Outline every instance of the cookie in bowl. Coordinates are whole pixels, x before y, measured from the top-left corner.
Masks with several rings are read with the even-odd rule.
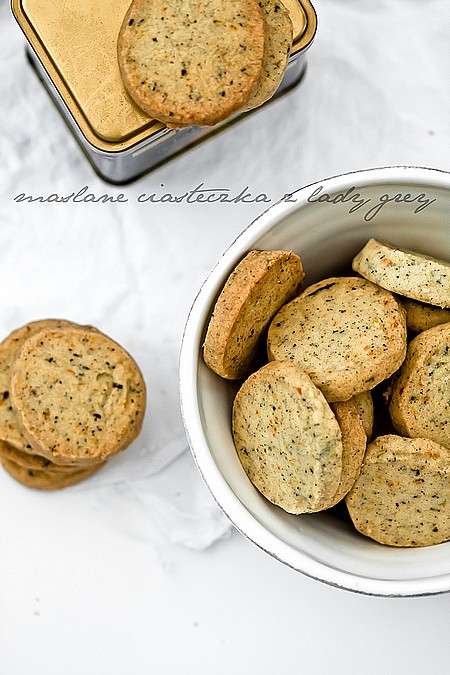
[[[290,251],[255,251],[249,252],[231,273],[215,304],[208,326],[203,348],[204,361],[215,373],[227,379],[239,379],[249,374],[256,357],[259,343],[271,319],[281,306],[298,292],[304,276],[303,268],[299,256]]]
[[[199,291],[186,324],[180,363],[180,385],[183,416],[192,453],[203,477],[216,501],[238,530],[275,559],[308,576],[337,587],[371,595],[394,596],[413,596],[450,591],[449,545],[443,523],[431,525],[443,530],[440,544],[435,538],[432,545],[409,546],[381,543],[356,528],[350,518],[344,497],[337,505],[318,512],[295,515],[274,504],[257,490],[241,463],[233,436],[233,402],[239,389],[236,383],[220,377],[207,367],[202,357],[203,340],[215,303],[232,270],[250,249],[281,249],[294,251],[301,257],[307,289],[325,280],[348,274],[354,257],[372,237],[382,241],[390,239],[396,247],[418,251],[427,256],[438,258],[448,247],[448,211],[450,195],[450,176],[444,172],[407,167],[390,167],[329,178],[295,191],[292,202],[279,203],[257,218],[220,258]],[[412,215],[407,204],[392,204],[377,215],[376,221],[365,221],[357,211],[348,213],[348,206],[339,200],[349,189],[369,198],[376,198],[379,190],[413,194],[419,187],[434,202],[431,208]],[[350,398],[364,424],[364,433],[373,444],[380,436],[393,435],[402,439],[391,424],[385,392],[392,388],[393,373],[357,402]],[[436,453],[421,506],[427,522],[432,523],[432,513],[426,513],[439,487],[439,499],[448,501],[448,484],[445,479],[445,452]],[[344,431],[351,458],[354,429],[362,427],[353,424],[354,416],[341,415],[341,439]],[[417,482],[422,477],[412,473],[405,499],[418,500],[414,495],[426,484]],[[311,195],[319,186],[334,200],[333,204],[312,202]],[[266,426],[261,422],[260,446],[273,430],[273,425]],[[316,326],[319,348],[325,343],[321,322]],[[388,503],[394,519],[397,500],[389,498]],[[388,477],[393,497],[396,492],[395,482]],[[338,308],[339,303],[329,302],[330,313]],[[426,453],[430,440],[426,439],[420,453]],[[395,439],[396,452],[401,452],[403,444]],[[411,519],[409,540],[415,540]],[[280,437],[279,450],[286,451]],[[341,402],[327,403],[330,409]],[[294,475],[296,467],[287,462]],[[395,296],[397,303],[402,304],[401,298]]]

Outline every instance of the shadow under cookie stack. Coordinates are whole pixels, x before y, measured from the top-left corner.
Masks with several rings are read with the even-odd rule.
[[[127,448],[140,432],[145,412],[146,394],[144,379],[135,361],[121,346],[92,326],[83,326],[64,320],[46,319],[29,323],[8,335],[0,345],[0,461],[4,469],[17,481],[28,487],[45,490],[55,490],[75,484],[90,476],[102,467],[108,458]]]

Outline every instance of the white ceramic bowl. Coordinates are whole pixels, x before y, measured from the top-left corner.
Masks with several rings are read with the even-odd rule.
[[[339,518],[332,512],[298,516],[287,514],[263,498],[251,484],[240,465],[233,444],[230,421],[232,399],[237,386],[223,380],[207,369],[202,360],[201,347],[213,304],[231,270],[250,249],[292,249],[301,256],[306,273],[305,283],[309,284],[326,277],[342,273],[358,250],[372,237],[447,259],[450,253],[450,173],[417,167],[387,167],[337,176],[300,189],[292,194],[292,201],[282,201],[267,210],[242,233],[221,258],[203,285],[193,305],[186,325],[180,360],[180,389],[184,422],[195,461],[215,500],[237,529],[273,557],[309,576],[335,586],[362,593],[387,596],[415,596],[450,591],[450,542],[416,549],[402,549],[381,545],[359,534],[345,518]]]

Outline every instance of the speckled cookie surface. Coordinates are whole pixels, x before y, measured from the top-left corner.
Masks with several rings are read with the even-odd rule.
[[[26,340],[33,335],[45,328],[55,328],[74,324],[65,320],[53,319],[45,319],[31,322],[15,330],[0,343],[0,439],[5,441],[17,448],[23,450],[31,449],[27,440],[17,422],[10,395],[11,381],[11,372],[17,357]]]
[[[270,501],[290,513],[298,514],[318,511],[324,509],[338,489],[342,467],[342,443],[339,425],[331,409],[320,391],[306,374],[293,364],[273,362],[264,366],[245,381],[235,397],[232,416],[232,427],[235,446],[243,468],[256,488]]]
[[[363,534],[380,543],[393,546],[411,547],[424,546],[441,543],[450,539],[450,451],[431,440],[418,438],[412,439],[393,435],[379,436],[368,446],[360,474],[346,499],[349,514],[356,528]]]
[[[304,275],[300,258],[290,251],[251,251],[238,265],[228,279],[215,305],[206,334],[203,353],[204,359],[209,368],[226,379],[238,379],[247,375],[251,367],[260,337],[273,316],[283,304],[292,298],[298,290]]]
[[[441,308],[414,300],[403,297],[401,301],[407,313],[407,325],[410,330],[414,332],[419,333],[440,324],[450,322],[450,309]]]
[[[20,465],[11,460],[0,457],[0,462],[4,469],[17,481],[27,487],[42,490],[55,490],[64,488],[76,484],[89,477],[99,469],[102,464],[93,465],[92,467],[76,468],[69,470],[57,472],[40,469],[27,468]]]
[[[391,291],[407,297],[444,308],[450,308],[450,262],[435,259],[412,251],[402,250],[390,244],[371,239],[367,243],[354,259],[352,265],[354,270],[367,279]]]
[[[324,280],[307,288],[303,293],[282,308],[272,320],[268,333],[268,352],[270,360],[288,360],[297,364],[307,372],[329,401],[347,400],[356,394],[370,390],[397,370],[406,355],[406,325],[405,312],[391,293],[360,277],[339,277]]]
[[[397,430],[405,436],[428,438],[450,448],[450,323],[441,324],[419,334],[409,344],[405,361],[394,383],[390,405],[391,418]]]
[[[374,405],[371,392],[367,391],[356,395],[350,399],[354,405],[361,420],[367,439],[371,438],[373,432],[374,420]]]
[[[338,488],[333,497],[327,505],[327,509],[335,505],[345,497],[353,486],[361,470],[362,465],[367,444],[367,437],[360,416],[352,398],[348,401],[332,403],[331,407],[337,419],[341,431],[343,451],[342,452],[342,469],[341,476]]]
[[[134,0],[125,16],[118,39],[118,59],[123,82],[129,94],[140,107],[152,117],[166,123],[197,125],[212,125],[224,119],[242,107],[256,91],[262,79],[267,37],[266,26],[262,11],[256,0],[184,0]]]
[[[11,396],[18,420],[34,451],[56,463],[96,463],[121,450],[138,434],[144,417],[146,392],[143,378],[138,367],[130,355],[119,345],[104,334],[78,328],[69,327],[56,330],[42,331],[27,340],[18,357],[11,381]]]
[[[256,94],[254,94],[245,106],[246,110],[252,109],[261,105],[273,96],[281,82],[287,67],[293,39],[293,27],[289,12],[282,3],[277,0],[260,0],[259,4],[263,12],[267,27],[268,36],[266,54],[264,61],[264,75],[260,86]]]

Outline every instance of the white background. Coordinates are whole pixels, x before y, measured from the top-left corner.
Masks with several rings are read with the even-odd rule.
[[[401,163],[450,169],[449,11],[447,0],[315,0],[320,29],[309,54],[307,75],[299,88],[126,188],[115,188],[97,179],[24,59],[24,41],[4,1],[0,8],[0,271],[0,325],[2,335],[31,319],[55,316],[96,324],[131,349],[143,366],[149,387],[149,413],[143,436],[138,443],[103,472],[81,486],[53,494],[28,490],[0,472],[0,675],[169,675],[381,673],[438,675],[450,672],[450,595],[409,599],[370,598],[331,588],[284,567],[233,531],[204,488],[186,446],[178,410],[177,362],[182,329],[196,291],[214,263],[241,230],[262,211],[259,204],[136,204],[137,195],[146,192],[181,194],[203,182],[207,188],[229,188],[234,195],[247,185],[254,195],[264,192],[273,200],[310,182],[344,171]],[[126,204],[16,204],[17,193],[66,195],[87,185],[93,193],[126,194]]]

